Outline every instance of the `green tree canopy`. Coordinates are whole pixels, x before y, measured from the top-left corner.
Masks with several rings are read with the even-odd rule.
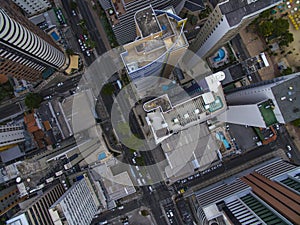
[[[30,92],[30,93],[27,94],[25,98],[25,105],[30,109],[34,109],[39,108],[40,104],[42,100],[42,98],[39,94]]]
[[[270,36],[273,32],[274,30],[273,23],[269,21],[265,21],[261,23],[258,29],[259,32],[264,36]]]
[[[281,74],[284,75],[288,75],[293,73],[293,72],[292,68],[288,67],[282,71]]]
[[[273,34],[276,36],[281,36],[285,34],[288,30],[289,29],[289,25],[288,20],[281,18],[274,20],[272,24],[273,24],[273,28],[274,28]]]
[[[294,39],[293,34],[289,32],[286,32],[281,35],[281,39],[279,43],[280,46],[285,46],[283,45],[287,46],[290,45],[288,44],[294,41]]]
[[[112,95],[114,92],[114,88],[112,84],[110,83],[106,83],[108,84],[105,84],[102,88],[101,92],[106,95]]]
[[[141,210],[141,215],[144,216],[148,216],[149,214],[150,213],[146,210]]]
[[[73,55],[74,53],[75,52],[71,49],[70,48],[66,49],[66,53],[69,55]]]

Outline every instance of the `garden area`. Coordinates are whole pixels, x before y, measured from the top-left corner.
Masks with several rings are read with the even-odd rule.
[[[291,0],[285,1],[276,7],[265,11],[250,25],[250,29],[256,30],[259,34],[266,42],[267,46],[265,50],[272,57],[273,61],[279,63],[279,68],[281,75],[287,75],[300,70],[300,54],[299,56],[300,48],[299,44],[300,40],[300,34],[299,30],[300,22],[300,1]]]

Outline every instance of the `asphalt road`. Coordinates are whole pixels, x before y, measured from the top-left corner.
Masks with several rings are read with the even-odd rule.
[[[63,82],[63,85],[62,85],[58,87],[57,84],[51,86],[46,88],[46,89],[41,90],[40,93],[41,96],[44,97],[51,95],[54,95],[66,92],[70,90],[75,90],[81,78],[81,75],[78,75],[78,76],[71,78]]]
[[[72,29],[75,34],[74,36],[66,35],[71,39],[67,40],[72,44],[73,49],[78,52],[81,52],[85,59],[85,62],[89,65],[96,59],[93,53],[91,53],[91,56],[87,56],[85,52],[82,52],[82,51],[78,42],[79,36],[83,34],[83,31],[80,25],[79,24],[81,19],[79,18],[78,11],[77,12],[76,16],[73,15],[69,0],[64,0],[60,2],[62,2],[64,10],[66,14],[67,19],[67,23],[71,26]]]
[[[99,55],[101,55],[107,51],[100,35],[99,31],[98,31],[93,17],[89,10],[87,2],[83,0],[77,0],[78,8],[79,9],[82,16],[85,20],[86,22],[86,26],[90,35],[92,40],[95,41],[96,45],[96,50]]]
[[[24,112],[20,105],[21,104],[16,103],[13,103],[0,107],[0,120],[5,120],[7,117],[7,119],[23,113]]]

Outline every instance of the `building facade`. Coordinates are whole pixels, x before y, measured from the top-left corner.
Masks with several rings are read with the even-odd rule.
[[[32,0],[28,1],[24,0],[13,0],[27,15],[31,16],[37,14],[46,10],[51,7],[51,5],[48,0]]]
[[[7,3],[1,3],[0,14],[0,41],[1,45],[0,50],[1,63],[0,70],[0,74],[30,81],[34,81],[42,78],[42,73],[46,70],[58,70],[64,65],[66,58],[63,52],[59,48],[51,39],[51,38],[37,27],[31,24],[29,20],[12,7],[8,6]]]
[[[77,224],[84,225],[89,225],[91,222],[100,205],[100,204],[97,198],[94,190],[86,174],[84,174],[78,182],[77,182],[62,196],[49,208],[49,212],[51,216],[53,223],[57,225],[61,224],[68,225],[73,225]]]
[[[25,141],[24,131],[24,127],[21,125],[1,125],[0,128],[0,151],[3,150],[5,150],[12,146],[24,141]]]
[[[300,220],[299,208],[300,206],[300,194],[299,190],[300,182],[300,168],[294,165],[279,159],[275,159],[257,168],[253,168],[251,172],[250,171],[240,176],[236,176],[229,182],[222,182],[203,189],[195,193],[196,200],[194,205],[199,220],[203,225],[210,224],[289,224],[298,224]]]
[[[236,35],[242,29],[252,22],[260,13],[279,4],[283,0],[247,0],[243,1],[237,0],[221,0],[219,1],[211,1],[214,9],[209,16],[207,20],[201,29],[196,38],[191,45],[190,48],[197,56],[201,58],[205,58],[211,55],[216,52]],[[186,59],[186,63],[195,64],[197,60],[189,58]],[[190,62],[188,61],[193,60]]]
[[[136,30],[135,23],[133,19],[136,12],[144,8],[149,6],[151,4],[154,9],[162,10],[172,5],[178,14],[184,6],[186,0],[163,0],[165,1],[157,0],[152,0],[148,1],[140,0],[99,0],[102,7],[106,12],[108,18],[111,23],[113,31],[119,44],[122,45],[135,40],[137,36]]]
[[[226,94],[226,100],[229,107],[227,111],[218,118],[222,121],[244,125],[260,127],[267,127],[277,122],[284,124],[300,118],[300,102],[299,97],[300,73],[296,73],[291,75],[281,77],[266,81],[259,82],[254,84],[234,89]]]
[[[19,212],[12,218],[5,222],[7,223],[5,224],[12,225],[18,224],[23,225],[43,225],[47,224],[49,225],[53,225],[48,209],[59,197],[63,195],[64,191],[63,185],[59,184],[46,191],[41,195],[32,198],[25,201],[20,204],[21,211]]]

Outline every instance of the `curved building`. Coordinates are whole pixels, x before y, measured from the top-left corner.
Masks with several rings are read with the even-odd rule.
[[[47,69],[56,70],[62,67],[65,62],[65,56],[63,52],[46,41],[42,38],[11,18],[3,9],[0,9],[0,41],[1,45],[0,52],[1,61],[4,62],[0,68],[0,73],[2,74],[14,76],[17,78],[33,81],[41,78],[41,73]]]
[[[174,9],[172,8],[165,10],[155,10],[150,6],[136,12],[134,18],[137,28],[137,37],[135,41],[123,46],[125,50],[121,55],[121,57],[125,66],[127,73],[136,86],[139,92],[143,92],[149,90],[151,86],[156,85],[149,79],[141,79],[143,78],[153,76],[159,77],[160,76],[167,77],[171,72],[171,68],[176,65],[178,60],[184,53],[188,47],[188,43],[183,32],[183,28],[186,20],[181,18],[175,14]]]

